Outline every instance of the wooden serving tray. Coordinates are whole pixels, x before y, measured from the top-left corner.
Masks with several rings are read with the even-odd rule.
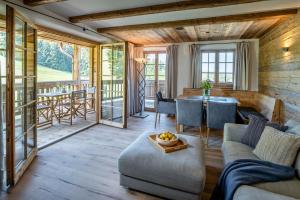
[[[180,150],[184,149],[188,147],[188,144],[180,139],[179,139],[177,144],[173,146],[166,146],[159,144],[156,140],[156,134],[152,134],[154,135],[149,135],[148,138],[154,145],[156,147],[160,150],[165,153],[169,153]]]

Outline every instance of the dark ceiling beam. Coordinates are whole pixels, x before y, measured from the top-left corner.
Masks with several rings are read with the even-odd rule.
[[[191,26],[214,24],[228,23],[237,22],[251,21],[269,19],[277,17],[289,17],[289,16],[297,14],[297,9],[288,9],[284,10],[270,11],[263,12],[251,13],[234,15],[215,17],[205,18],[191,19],[187,20],[171,21],[146,24],[129,25],[113,27],[99,28],[96,30],[100,33],[109,33],[119,31],[124,31],[143,30],[150,29],[169,28],[173,28]]]
[[[195,1],[183,1],[164,4],[156,5],[141,7],[118,10],[88,14],[87,15],[75,16],[69,18],[70,22],[77,23],[87,21],[94,21],[111,19],[127,17],[143,15],[160,13],[176,11],[187,10],[192,9],[209,8],[239,4],[250,3],[262,1],[266,0],[197,0]]]
[[[36,6],[48,4],[53,3],[65,1],[67,0],[23,0],[23,2],[25,5],[32,6]]]

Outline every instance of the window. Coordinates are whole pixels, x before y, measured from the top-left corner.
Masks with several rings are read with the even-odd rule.
[[[218,85],[232,85],[233,81],[234,59],[234,50],[213,50],[209,51],[203,51],[202,54],[202,60],[201,64],[202,72],[202,80],[206,80],[208,79]]]

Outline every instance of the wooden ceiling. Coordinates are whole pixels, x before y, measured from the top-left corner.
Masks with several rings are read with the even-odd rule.
[[[238,39],[244,39],[259,38],[267,31],[279,22],[282,18],[277,18],[275,19],[260,20],[254,21],[242,22],[238,22],[218,24],[209,24],[205,25],[193,26],[182,27],[182,29],[170,28],[164,28],[145,30],[117,31],[109,33],[117,37],[137,44],[150,44],[173,43],[188,42],[221,40]]]
[[[299,11],[296,7],[292,9],[278,10],[273,10],[250,13],[244,13],[233,15],[219,16],[204,18],[190,19],[140,24],[134,24],[118,26],[108,26],[97,29],[98,33],[115,40],[122,40],[129,41],[136,44],[151,44],[172,43],[189,42],[234,39],[246,39],[259,38],[276,25],[294,15]],[[267,0],[199,0],[195,1],[189,0],[182,0],[182,1],[163,4],[140,7],[136,7],[120,10],[114,10],[69,17],[69,21],[73,23],[80,23],[106,20],[127,18],[130,17],[180,11],[185,10],[208,8],[214,8],[218,9],[220,7],[259,2]],[[40,5],[54,2],[65,1],[63,0],[23,0],[29,5]]]

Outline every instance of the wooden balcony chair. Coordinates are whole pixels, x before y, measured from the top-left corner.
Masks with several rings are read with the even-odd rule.
[[[48,101],[43,100],[39,100],[37,104],[37,125],[38,129],[40,127],[51,125],[53,125],[53,116],[52,109],[48,102]]]
[[[72,92],[70,97],[60,101],[60,121],[64,121],[62,122],[68,121],[70,124],[71,125],[73,124],[73,120],[76,116],[84,118],[86,121],[87,107],[86,102],[87,98],[86,94],[86,90],[77,90],[79,91],[74,91]]]
[[[96,87],[88,87],[87,90],[87,96],[86,100],[87,106],[87,113],[94,113],[95,111],[95,103]]]

